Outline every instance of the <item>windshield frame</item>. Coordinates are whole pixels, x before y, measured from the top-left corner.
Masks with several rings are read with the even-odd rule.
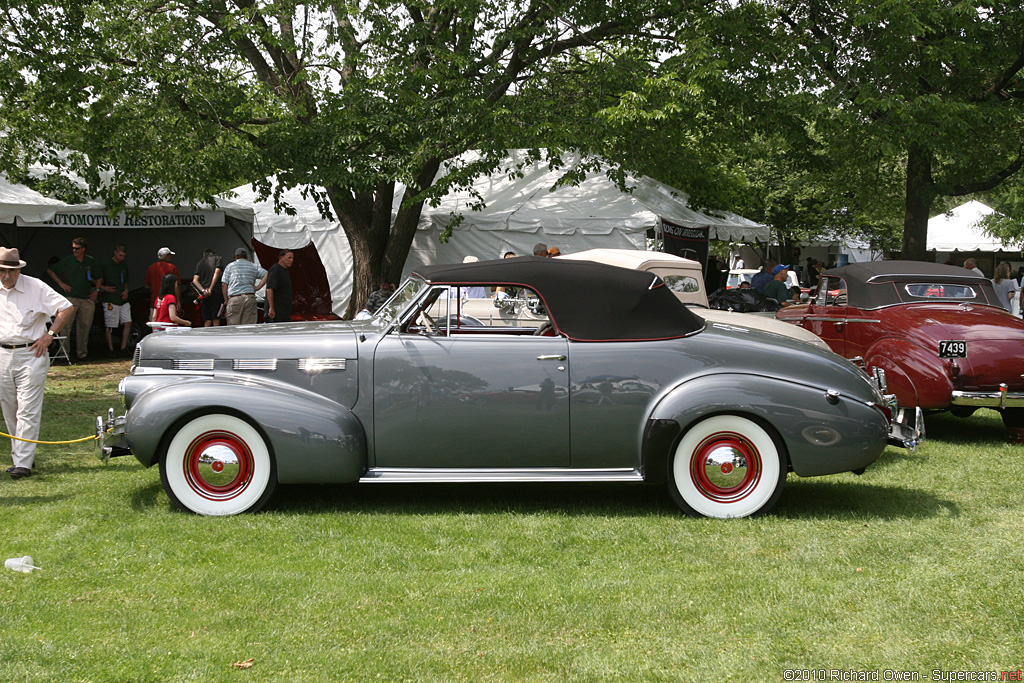
[[[407,277],[389,298],[376,312],[373,317],[373,322],[382,327],[388,327],[403,319],[403,314],[413,305],[425,289],[429,288],[428,282],[419,278]]]

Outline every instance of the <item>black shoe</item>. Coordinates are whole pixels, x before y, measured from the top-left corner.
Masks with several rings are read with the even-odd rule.
[[[31,476],[32,473],[30,469],[22,467],[13,467],[8,471],[11,479],[18,479],[27,477]]]
[[[15,468],[16,467],[12,466],[5,469],[6,473],[10,474]]]

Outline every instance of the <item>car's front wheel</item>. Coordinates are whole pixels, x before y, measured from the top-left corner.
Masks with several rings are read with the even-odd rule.
[[[223,414],[207,414],[190,420],[179,427],[172,437],[160,460],[161,481],[170,499],[179,508],[197,514],[219,516],[257,511],[266,503],[276,486],[276,463],[263,437],[252,425],[236,416]]]
[[[762,427],[749,419],[735,415],[718,415],[698,422],[683,435],[674,452],[669,473],[669,491],[674,502],[689,515],[719,518],[745,517],[762,514],[774,506],[781,495],[787,474],[786,456],[771,435]]]

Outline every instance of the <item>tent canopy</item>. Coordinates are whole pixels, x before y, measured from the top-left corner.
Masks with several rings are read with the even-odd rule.
[[[711,239],[742,241],[768,240],[768,227],[727,212],[702,212],[688,207],[686,194],[648,177],[630,178],[626,184],[632,191],[622,192],[603,170],[589,171],[579,184],[552,188],[565,172],[581,163],[581,155],[563,155],[564,167],[552,170],[546,161],[533,162],[515,171],[526,158],[526,151],[512,150],[503,170],[476,179],[470,189],[454,191],[443,197],[435,208],[425,204],[403,273],[424,265],[459,263],[469,254],[483,260],[498,258],[507,251],[530,255],[534,243],[542,242],[568,253],[594,248],[645,249],[647,230],[661,231],[662,220],[686,227],[708,227]],[[276,212],[273,199],[260,201],[250,185],[235,188],[229,195],[235,203],[255,208],[254,237],[268,246],[296,249],[313,242],[328,273],[334,313],[343,314],[351,294],[352,253],[340,225],[322,217],[314,199],[296,188],[284,191],[281,198],[295,212],[291,215]],[[438,240],[454,214],[464,215],[451,240],[444,245]],[[473,211],[482,198],[485,208]],[[439,178],[448,171],[442,167]]]
[[[68,206],[61,201],[49,198],[25,186],[11,183],[0,173],[0,224],[4,223],[13,224],[18,219],[37,221],[47,220],[53,216],[59,208]]]
[[[928,224],[927,251],[934,250],[940,252],[965,251],[995,251],[1014,248],[1003,243],[1000,239],[987,234],[978,224],[986,216],[993,214],[995,210],[978,201],[971,201],[957,207],[951,211],[929,219]]]
[[[207,246],[229,256],[239,246],[251,247],[253,209],[225,201],[219,202],[217,207],[202,207],[194,209],[169,205],[144,207],[138,215],[133,212],[111,216],[100,201],[71,205],[45,196],[25,186],[11,183],[0,174],[0,245],[18,247],[22,258],[28,263],[27,274],[43,278],[50,259],[67,255],[71,240],[76,237],[85,237],[89,244],[88,254],[99,260],[108,258],[116,244],[127,245],[131,288],[141,286],[146,267],[154,260],[160,247],[168,246],[176,253],[175,262],[183,276],[188,277]]]

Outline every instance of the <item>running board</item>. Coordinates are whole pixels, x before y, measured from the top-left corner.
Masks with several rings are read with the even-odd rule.
[[[512,468],[506,469],[486,468],[370,468],[363,477],[359,479],[359,483],[475,483],[526,482],[644,482],[643,476],[638,470],[621,468],[595,469],[549,468]]]

